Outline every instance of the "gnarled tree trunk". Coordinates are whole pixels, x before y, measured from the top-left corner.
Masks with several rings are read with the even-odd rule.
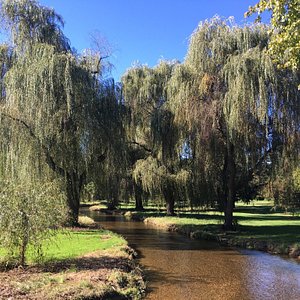
[[[84,182],[84,179],[85,175],[83,174],[79,175],[76,171],[71,173],[67,173],[66,183],[67,199],[68,204],[70,211],[70,215],[69,219],[70,225],[74,226],[78,226],[78,220],[80,203],[80,199],[83,186]]]

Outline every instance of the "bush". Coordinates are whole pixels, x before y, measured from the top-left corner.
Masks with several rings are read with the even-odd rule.
[[[85,202],[90,202],[94,200],[95,198],[96,190],[94,182],[91,182],[89,183],[84,186],[83,193],[82,197]]]
[[[285,208],[294,211],[300,208],[300,168],[297,167],[284,174],[279,174],[273,182],[273,192],[275,204]]]
[[[8,256],[7,259],[17,258],[18,264],[25,265],[26,251],[29,245],[32,245],[36,255],[42,258],[42,240],[49,239],[55,234],[57,228],[65,222],[67,217],[66,199],[55,182],[47,183],[37,183],[15,184],[7,181],[0,183],[0,229],[1,233],[0,240],[0,247],[6,248]]]

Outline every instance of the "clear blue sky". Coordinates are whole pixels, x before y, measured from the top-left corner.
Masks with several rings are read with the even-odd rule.
[[[245,22],[243,15],[250,5],[255,4],[258,0],[137,0],[40,0],[41,4],[55,9],[65,19],[65,27],[64,31],[74,47],[80,52],[85,48],[90,47],[90,34],[97,30],[109,41],[113,48],[113,56],[111,60],[115,67],[112,73],[113,77],[118,81],[124,72],[136,61],[153,66],[162,58],[183,60],[187,50],[189,37],[197,26],[200,21],[210,18],[217,14],[224,17],[234,16],[237,23]]]

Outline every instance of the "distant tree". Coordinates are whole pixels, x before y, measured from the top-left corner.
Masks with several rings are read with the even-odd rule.
[[[131,112],[131,122],[128,134],[128,139],[130,144],[143,150],[145,157],[136,161],[133,171],[133,174],[136,184],[142,185],[143,189],[153,195],[158,194],[162,196],[165,201],[167,209],[167,214],[173,215],[175,202],[180,194],[179,189],[185,186],[182,182],[186,183],[188,177],[188,173],[180,167],[180,158],[181,144],[178,129],[174,122],[174,117],[169,107],[169,98],[167,92],[167,82],[171,77],[173,68],[177,63],[160,62],[156,67],[152,69],[145,66],[132,67],[122,78],[124,98],[125,104]]]
[[[248,12],[245,13],[245,16],[249,16],[253,14],[258,14],[257,20],[260,21],[262,12],[267,11],[271,11],[271,31],[272,33],[269,45],[268,50],[275,62],[280,66],[286,68],[290,68],[299,72],[300,66],[300,39],[299,35],[300,27],[300,5],[299,0],[261,0],[255,6],[250,6]]]
[[[91,164],[87,175],[95,184],[97,193],[107,200],[108,208],[111,209],[115,209],[119,202],[120,199],[122,179],[126,176],[126,167],[127,163],[126,156],[125,131],[124,125],[125,111],[124,105],[122,102],[122,95],[121,88],[119,83],[115,83],[113,79],[107,79],[101,81],[99,88],[100,96],[98,106],[91,111],[95,113],[94,118],[97,125],[94,129],[98,131],[90,137],[94,138],[95,145],[94,146],[96,156],[92,160],[91,156]]]

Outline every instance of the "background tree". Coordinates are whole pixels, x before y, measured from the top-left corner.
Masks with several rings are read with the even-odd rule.
[[[167,92],[167,83],[172,74],[172,71],[176,63],[160,62],[156,67],[152,69],[145,66],[138,66],[129,70],[122,78],[125,103],[129,108],[131,115],[131,124],[129,133],[129,143],[144,150],[145,157],[136,161],[133,172],[133,174],[136,184],[142,184],[143,189],[154,196],[158,194],[164,198],[167,208],[167,214],[171,215],[174,214],[174,206],[178,193],[179,188],[183,186],[182,182],[186,182],[188,175],[180,166],[180,155],[181,149],[180,145],[179,132],[174,122],[174,117],[169,108],[169,98]]]
[[[298,0],[261,0],[256,5],[249,7],[249,11],[245,13],[245,16],[249,16],[256,13],[258,14],[257,20],[261,21],[261,14],[265,11],[271,11],[271,37],[268,50],[275,62],[280,66],[286,68],[290,68],[296,71],[299,71],[300,65],[300,39],[299,35],[300,27],[300,5]]]
[[[98,125],[93,128],[98,131],[93,133],[96,149],[99,149],[95,152],[96,156],[91,161],[90,167],[87,176],[96,184],[96,194],[101,198],[107,200],[108,209],[115,209],[119,202],[121,193],[122,193],[121,188],[122,181],[126,176],[126,167],[127,163],[125,137],[124,119],[126,113],[122,99],[122,94],[120,84],[115,83],[113,79],[106,79],[101,81],[99,88],[100,96],[98,105],[90,111],[95,114],[94,117]]]

